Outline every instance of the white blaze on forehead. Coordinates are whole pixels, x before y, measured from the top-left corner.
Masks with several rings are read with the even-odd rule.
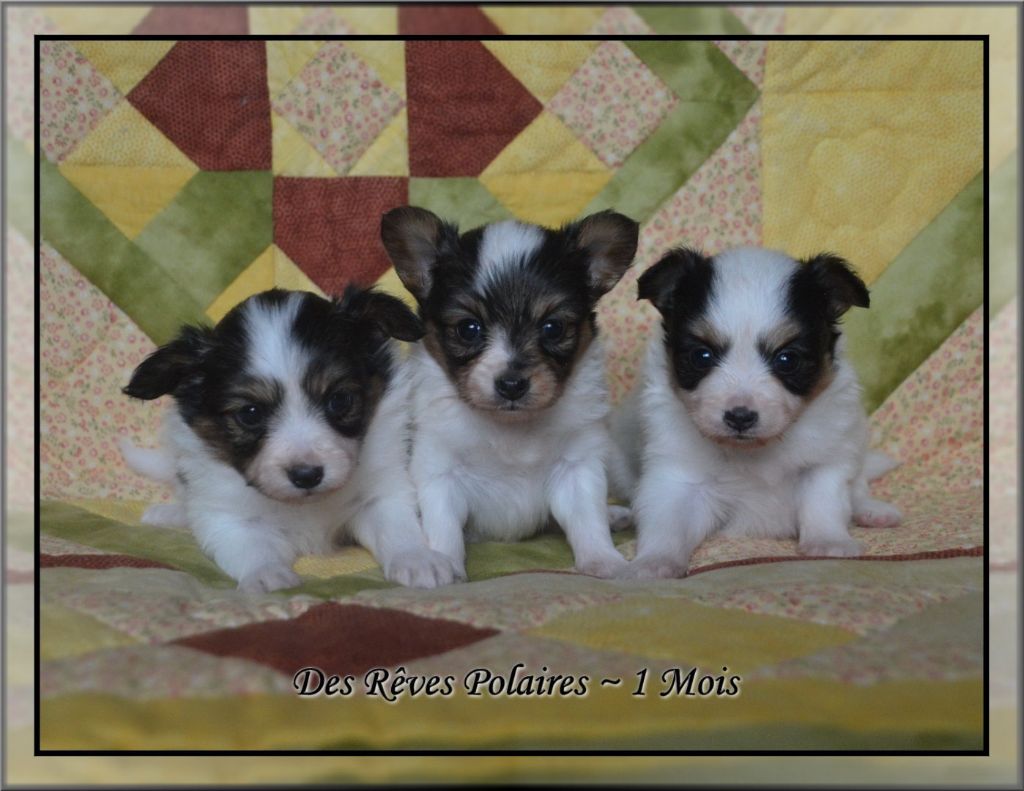
[[[308,355],[297,342],[293,335],[292,330],[302,299],[300,294],[290,294],[284,301],[276,304],[252,301],[246,308],[245,317],[248,345],[247,369],[251,374],[275,380],[284,384],[300,381],[308,362]]]
[[[760,335],[767,333],[787,320],[788,282],[798,266],[794,260],[780,252],[751,248],[741,248],[720,254],[714,258],[714,278],[711,297],[706,310],[706,318],[719,336],[730,341],[733,348],[738,344],[753,346]]]
[[[510,266],[516,265],[538,250],[544,241],[544,234],[541,228],[511,220],[491,224],[485,228],[482,235],[478,253],[477,286],[481,285],[483,281]]]

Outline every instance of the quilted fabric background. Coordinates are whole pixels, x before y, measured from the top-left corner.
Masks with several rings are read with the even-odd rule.
[[[771,9],[719,10],[720,42],[657,42],[638,37],[675,28],[662,8],[565,8],[563,29],[627,37],[601,42],[200,42],[196,41],[46,42],[40,60],[42,407],[43,746],[63,747],[574,746],[977,747],[981,723],[982,272],[981,50],[975,43],[759,42],[725,40],[729,33],[782,31],[785,18]],[[631,587],[560,573],[572,564],[563,541],[549,536],[511,547],[483,544],[470,555],[472,584],[425,595],[389,587],[363,551],[299,560],[300,590],[256,600],[238,596],[184,533],[138,526],[141,502],[165,495],[123,469],[112,441],[121,432],[144,443],[155,435],[158,408],[127,402],[116,391],[132,367],[182,321],[215,320],[243,296],[274,284],[332,292],[354,279],[403,294],[375,238],[380,211],[403,201],[422,204],[467,226],[507,216],[554,224],[610,205],[642,221],[641,251],[633,271],[600,307],[613,394],[619,398],[635,379],[642,341],[655,327],[654,315],[634,301],[635,277],[668,246],[764,244],[803,254],[830,247],[851,257],[872,287],[873,310],[851,315],[846,325],[878,443],[908,461],[877,488],[908,513],[906,527],[886,532],[859,531],[872,556],[862,561],[796,561],[786,542],[710,542],[695,561],[696,575],[678,583]],[[402,664],[411,672],[454,672],[521,661],[556,671],[632,675],[638,667],[728,665],[748,679],[748,693],[727,706],[660,706],[599,690],[575,707],[541,701],[490,701],[485,721],[478,701],[346,701],[297,701],[289,684],[295,661],[346,672]],[[527,32],[520,8],[446,10],[441,16],[403,7],[389,29],[374,9],[210,9],[198,24],[206,32],[433,32]],[[187,30],[168,8],[141,15],[135,29]],[[369,654],[346,638],[368,635]],[[295,642],[325,651],[296,656]]]

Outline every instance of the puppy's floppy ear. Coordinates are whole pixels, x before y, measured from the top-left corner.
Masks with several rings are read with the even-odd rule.
[[[357,319],[370,322],[375,328],[387,336],[405,341],[416,341],[423,337],[424,329],[421,321],[405,303],[391,295],[370,289],[348,292],[344,301],[351,306]]]
[[[804,261],[798,275],[805,284],[820,291],[824,296],[830,320],[835,322],[852,307],[869,307],[870,301],[868,289],[847,260],[833,253],[822,252]]]
[[[713,267],[711,259],[700,252],[690,248],[682,247],[670,250],[659,260],[645,271],[638,279],[638,299],[647,299],[665,316],[676,310],[685,309],[687,302],[701,298],[707,293],[713,273]]]
[[[184,326],[177,338],[153,352],[135,369],[128,385],[121,390],[128,396],[144,400],[151,400],[175,391],[180,384],[199,373],[202,360],[213,346],[215,337],[212,329],[204,327]]]
[[[568,227],[575,233],[578,246],[586,252],[589,278],[592,292],[597,298],[610,291],[621,278],[632,262],[638,246],[639,224],[622,214],[609,210],[605,210],[584,218]]]
[[[420,302],[429,294],[432,281],[432,270],[445,245],[457,244],[458,234],[456,227],[445,222],[428,210],[412,206],[405,206],[390,210],[383,216],[381,224],[381,239],[401,281]]]

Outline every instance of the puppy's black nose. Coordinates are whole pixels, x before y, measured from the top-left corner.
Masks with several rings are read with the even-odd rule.
[[[500,377],[495,380],[495,388],[498,394],[504,398],[513,401],[520,399],[529,391],[530,383],[528,379],[512,376],[507,377]]]
[[[323,479],[324,470],[322,466],[304,465],[297,465],[286,470],[289,479],[297,488],[304,489],[311,489],[317,486]]]
[[[745,407],[737,407],[727,411],[723,415],[723,422],[730,428],[741,433],[753,427],[758,421],[759,417],[758,413]]]

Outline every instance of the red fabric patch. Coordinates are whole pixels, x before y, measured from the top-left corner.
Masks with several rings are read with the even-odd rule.
[[[407,41],[406,48],[410,171],[412,176],[433,177],[475,177],[542,111],[542,105],[479,41]]]
[[[177,43],[149,74],[128,94],[128,100],[203,170],[269,170],[272,162],[270,104],[266,75],[266,55],[263,41],[221,40],[190,40]]]
[[[244,35],[248,33],[247,9],[244,5],[225,4],[221,5],[165,5],[161,4],[154,7],[131,32],[137,35],[206,35],[237,34]]]
[[[398,35],[499,35],[503,32],[477,7],[470,5],[417,5],[399,5],[398,10]]]
[[[59,555],[39,554],[39,568],[56,567],[69,567],[93,569],[105,569],[119,567],[148,568],[158,568],[171,569],[175,568],[164,563],[143,558],[117,554],[102,555],[84,554],[63,554]]]
[[[277,177],[274,181],[274,241],[289,258],[327,294],[339,294],[348,283],[368,286],[377,281],[391,266],[379,237],[380,220],[384,212],[408,202],[408,182],[407,178],[367,177],[319,178]]]
[[[361,674],[374,667],[392,667],[400,663],[441,653],[471,644],[497,633],[494,629],[481,629],[453,621],[427,618],[395,610],[329,602],[315,606],[295,619],[259,622],[182,638],[174,643],[221,657],[235,657],[261,663],[290,677],[303,667],[314,666],[329,674]]]

